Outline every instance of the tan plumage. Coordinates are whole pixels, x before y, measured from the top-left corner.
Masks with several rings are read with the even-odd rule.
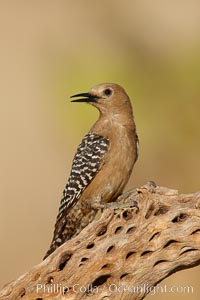
[[[75,102],[86,102],[96,107],[100,113],[99,118],[90,131],[83,140],[78,149],[73,162],[71,174],[64,192],[55,228],[54,235],[50,248],[45,256],[46,257],[67,240],[76,235],[90,222],[92,221],[97,211],[97,205],[113,201],[121,194],[130,177],[133,167],[138,155],[138,139],[136,131],[130,99],[122,87],[113,83],[104,83],[94,87],[87,93],[79,94],[71,97],[85,97],[77,100],[72,100]]]

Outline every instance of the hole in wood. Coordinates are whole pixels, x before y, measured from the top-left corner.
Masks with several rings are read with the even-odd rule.
[[[193,252],[197,251],[197,249],[193,249],[195,248],[191,249],[188,249],[182,252],[181,255],[182,255],[186,253]]]
[[[139,211],[138,202],[134,200],[131,199],[132,201],[130,206],[131,210],[135,210],[136,215]]]
[[[81,260],[81,262],[88,260],[88,258],[87,257],[83,257]]]
[[[198,229],[194,231],[190,234],[194,235],[192,234],[196,234],[200,233],[200,229]]]
[[[161,264],[167,263],[169,261],[165,260],[160,260],[156,262],[153,266],[153,267],[157,266]]]
[[[123,228],[122,226],[118,226],[115,230],[115,234],[116,234],[120,233]]]
[[[127,253],[126,258],[127,259],[135,254],[137,252],[131,251]]]
[[[145,218],[148,219],[151,215],[155,207],[154,208],[154,204],[150,204],[150,205],[146,213]]]
[[[149,240],[150,241],[154,239],[155,238],[160,236],[160,232],[156,232],[156,234],[155,232]]]
[[[114,250],[115,247],[112,245],[107,249],[106,253],[107,252],[108,253]]]
[[[182,213],[180,214],[173,219],[172,220],[173,223],[176,223],[185,221],[187,219],[188,215],[184,213]]]
[[[110,265],[106,264],[102,266],[101,269],[102,269],[106,268]]]
[[[43,298],[37,298],[34,300],[43,300]]]
[[[130,274],[126,273],[125,273],[121,275],[120,278],[121,279]]]
[[[92,285],[93,287],[97,287],[104,284],[105,282],[106,284],[107,279],[111,277],[111,275],[109,274],[105,274],[107,275],[103,275],[97,278],[97,279],[93,281]]]
[[[97,236],[101,236],[105,234],[107,230],[107,226],[102,226],[98,231]]]
[[[47,278],[47,284],[50,284],[54,282],[54,278],[51,276]]]
[[[141,256],[144,256],[152,254],[153,251],[147,250],[143,252],[142,251]]]
[[[25,296],[26,292],[25,288],[22,288],[19,292],[19,297],[23,298]]]
[[[68,292],[68,288],[65,288],[63,292],[63,296],[64,295]]]
[[[126,220],[128,220],[132,218],[132,214],[131,211],[125,210],[122,214],[123,218]]]
[[[58,269],[58,271],[62,271],[66,265],[68,261],[69,261],[72,256],[72,253],[65,253],[61,258]]]
[[[163,205],[164,206],[160,206],[158,210],[153,214],[156,216],[161,215],[167,213],[169,209],[168,207]]]
[[[173,240],[170,240],[165,244],[163,248],[169,247],[170,245],[178,243],[177,241],[172,239]]]
[[[68,288],[64,288],[63,292],[61,293],[66,294],[69,292],[69,288],[67,287]]]
[[[87,249],[92,249],[93,248],[95,244],[92,242],[93,243],[89,243],[87,246]]]
[[[126,232],[126,234],[130,234],[134,232],[136,228],[135,226],[132,226],[128,228]]]

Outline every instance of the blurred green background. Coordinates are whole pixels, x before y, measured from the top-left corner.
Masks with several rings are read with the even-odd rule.
[[[127,189],[145,184],[148,180],[154,180],[157,184],[177,189],[182,193],[188,193],[200,190],[199,178],[200,124],[200,2],[195,0],[153,1],[149,0],[97,1],[88,0],[84,1],[27,1],[0,1],[0,20],[1,42],[0,52],[1,78],[1,100],[0,119],[1,141],[0,232],[1,245],[0,266],[0,286],[12,280],[29,269],[40,261],[49,246],[62,192],[70,171],[72,159],[78,144],[98,116],[98,112],[90,105],[69,103],[69,95],[81,92],[87,92],[90,87],[100,82],[116,82],[124,87],[132,100],[140,143],[140,155]],[[162,283],[170,285],[191,285],[194,289],[193,294],[160,294],[147,297],[157,299],[200,299],[200,268],[189,270],[179,272]]]

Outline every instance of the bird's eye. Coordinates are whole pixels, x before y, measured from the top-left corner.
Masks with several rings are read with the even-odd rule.
[[[104,90],[104,95],[109,96],[112,94],[112,90],[108,88]]]

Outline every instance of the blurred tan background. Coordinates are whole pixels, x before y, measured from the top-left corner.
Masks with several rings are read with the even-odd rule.
[[[154,180],[157,184],[177,189],[184,193],[200,190],[200,137],[200,4],[199,0],[165,1],[138,0],[64,1],[2,1],[0,3],[0,27],[1,35],[0,57],[1,83],[0,136],[1,140],[0,185],[0,236],[1,244],[0,267],[0,286],[12,280],[40,262],[50,243],[61,196],[71,168],[71,162],[77,146],[98,115],[96,109],[84,104],[72,104],[68,99],[70,95],[81,92],[86,92],[93,85],[103,82],[115,82],[123,85],[132,99],[140,144],[140,156],[127,189],[144,184],[149,180]],[[183,293],[150,295],[147,299],[200,299],[200,267],[175,274],[160,284],[193,286],[195,292],[188,294]]]

